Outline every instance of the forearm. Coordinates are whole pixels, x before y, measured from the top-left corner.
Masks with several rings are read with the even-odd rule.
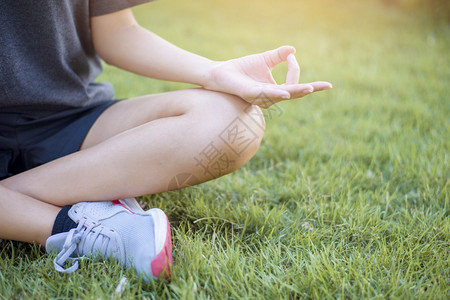
[[[215,62],[177,47],[153,33],[134,23],[129,26],[123,27],[109,35],[103,35],[95,38],[95,42],[96,51],[107,63],[137,74],[153,78],[172,81],[191,83],[204,86],[207,80],[209,71]]]
[[[276,49],[223,62],[215,62],[177,47],[138,25],[130,9],[126,9],[118,12],[91,18],[91,27],[94,46],[98,54],[108,63],[132,72],[149,77],[158,79],[196,84],[210,90],[236,95],[250,103],[266,108],[274,103],[285,100],[299,98],[314,92],[331,88],[331,84],[327,82],[313,82],[306,84],[298,84],[300,69],[294,56],[295,50],[292,46],[286,46]],[[288,71],[285,84],[278,85],[275,81],[271,72],[274,67],[285,61],[288,65]]]

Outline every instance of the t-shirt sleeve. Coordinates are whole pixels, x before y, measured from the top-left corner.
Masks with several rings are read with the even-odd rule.
[[[103,15],[118,11],[124,9],[134,6],[152,1],[153,0],[89,0],[90,12],[91,17]]]

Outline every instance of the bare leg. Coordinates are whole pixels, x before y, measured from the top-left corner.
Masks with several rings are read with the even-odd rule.
[[[82,147],[81,151],[12,177],[0,182],[3,187],[16,193],[10,193],[8,200],[6,196],[0,195],[1,205],[13,204],[14,209],[8,209],[12,214],[10,218],[25,217],[15,213],[19,205],[27,205],[33,198],[56,206],[46,206],[34,203],[30,205],[40,206],[39,212],[28,210],[29,215],[54,214],[56,207],[83,201],[101,201],[163,192],[168,190],[172,179],[179,174],[191,174],[193,179],[189,184],[200,183],[221,176],[238,168],[244,164],[255,154],[263,135],[264,126],[258,109],[233,96],[202,90],[188,90],[127,100],[113,106],[104,112],[88,134]],[[0,227],[0,237],[18,239],[6,229]],[[2,209],[0,219],[6,218],[6,211]],[[15,226],[24,227],[24,223]]]
[[[29,242],[35,242],[41,245],[45,245],[46,239],[50,236],[55,218],[61,208],[53,205],[42,202],[27,196],[5,188],[0,185],[0,238]]]

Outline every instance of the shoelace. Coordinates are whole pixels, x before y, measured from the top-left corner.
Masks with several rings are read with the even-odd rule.
[[[82,218],[77,227],[69,231],[62,249],[58,254],[54,260],[54,266],[57,271],[63,273],[71,273],[77,270],[79,265],[78,258],[70,257],[78,247],[78,255],[93,254],[107,255],[111,254],[112,249],[109,248],[111,241],[117,239],[116,233],[112,230],[104,227],[99,223],[90,223],[89,225],[87,218]],[[123,249],[119,248],[116,258],[120,261],[123,256]],[[72,262],[71,266],[67,268],[64,268],[64,264],[68,261]]]

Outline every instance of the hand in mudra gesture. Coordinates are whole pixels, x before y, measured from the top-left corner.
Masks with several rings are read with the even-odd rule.
[[[215,66],[211,69],[209,82],[204,88],[236,95],[248,102],[266,109],[271,105],[284,100],[299,98],[314,92],[333,88],[329,82],[319,81],[307,83],[299,83],[300,69],[295,56],[295,48],[288,46],[284,46],[277,49],[222,62],[217,62]],[[286,61],[288,68],[285,84],[277,84],[272,75],[273,68],[279,64]]]

